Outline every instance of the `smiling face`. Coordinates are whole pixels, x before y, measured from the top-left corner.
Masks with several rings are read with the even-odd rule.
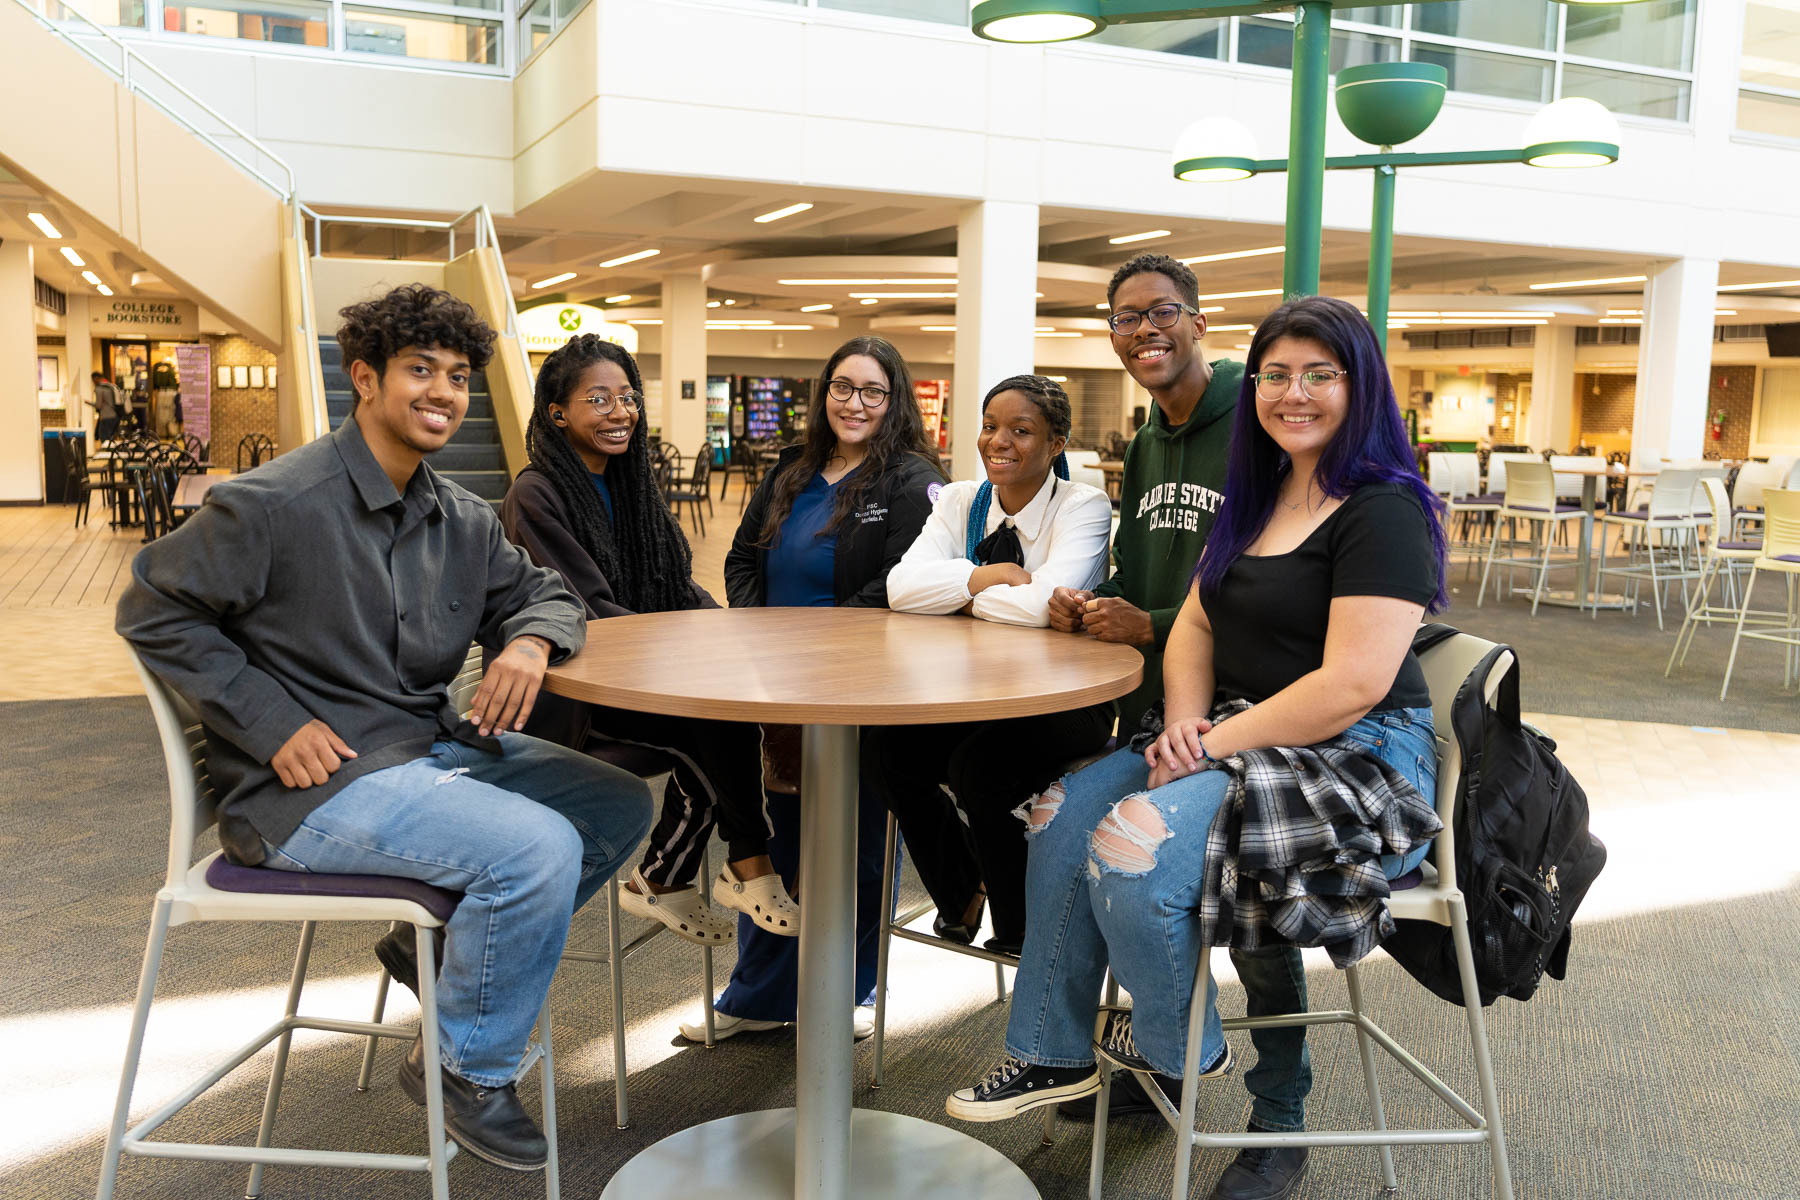
[[[383,451],[392,451],[402,457],[427,455],[443,447],[458,428],[469,406],[470,362],[464,353],[444,348],[408,346],[392,356],[379,376],[371,365],[361,360],[353,361],[350,372],[359,400],[355,417],[377,458],[383,460]]]
[[[1130,335],[1111,334],[1112,346],[1130,376],[1153,395],[1176,388],[1184,378],[1192,374],[1203,390],[1207,369],[1199,347],[1206,327],[1205,316],[1183,312],[1169,329],[1156,329],[1146,317]],[[1113,295],[1111,308],[1114,313],[1124,310],[1143,312],[1159,304],[1187,304],[1175,282],[1157,271],[1143,271],[1122,281]]]
[[[631,390],[629,378],[622,366],[609,360],[600,360],[583,370],[569,396],[548,405],[552,423],[560,428],[591,473],[603,473],[612,458],[627,451],[641,414],[615,399]],[[602,414],[588,397],[602,392],[615,398],[611,411]]]
[[[1286,336],[1275,339],[1264,353],[1256,372],[1284,372],[1292,378],[1284,395],[1274,399],[1264,399],[1259,384],[1257,410],[1260,425],[1296,463],[1314,464],[1345,422],[1349,401],[1347,376],[1340,376],[1327,387],[1313,387],[1318,399],[1306,394],[1298,377],[1309,370],[1342,371],[1344,367],[1338,356],[1322,343],[1312,339]]]
[[[839,454],[859,462],[894,401],[891,395],[880,408],[869,408],[858,393],[853,393],[849,399],[841,401],[827,394],[825,408],[828,423],[837,440]],[[885,391],[891,390],[891,382],[878,361],[869,355],[849,355],[839,362],[831,374],[830,381],[844,380],[854,387],[877,387]]]
[[[1019,485],[1034,489],[1041,486],[1056,456],[1065,446],[1066,438],[1053,435],[1043,409],[1023,392],[1008,389],[993,396],[984,409],[977,447],[989,480],[998,488]]]

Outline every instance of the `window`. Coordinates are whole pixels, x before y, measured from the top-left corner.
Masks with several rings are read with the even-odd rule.
[[[1745,132],[1800,139],[1800,97],[1786,96],[1741,89],[1737,112],[1737,128]]]
[[[1411,60],[1439,65],[1446,68],[1449,90],[1542,103],[1551,100],[1554,63],[1549,61],[1413,42]]]
[[[1238,62],[1291,70],[1294,30],[1293,23],[1249,18],[1241,18],[1238,36]],[[1330,52],[1330,70],[1334,73],[1348,66],[1397,60],[1400,56],[1400,39],[1333,29]]]
[[[1412,6],[1412,30],[1417,33],[1503,44],[1541,50],[1554,50],[1557,32],[1556,6],[1548,0],[1513,0],[1501,4],[1451,0],[1447,2]]]
[[[146,23],[146,6],[142,0],[74,0],[66,3],[62,0],[27,0],[28,6],[52,20],[73,22],[80,25],[79,16],[101,26],[143,28]]]
[[[204,36],[317,47],[329,47],[330,5],[326,0],[217,0],[213,5],[186,5],[164,4],[162,25],[166,30]]]
[[[1225,57],[1229,28],[1228,20],[1215,18],[1202,20],[1131,23],[1111,26],[1087,40],[1096,43],[1107,44],[1215,60]]]
[[[453,63],[500,65],[500,25],[498,21],[412,11],[345,8],[343,15],[345,48],[350,51]]]
[[[1652,0],[1648,3],[1569,7],[1566,16],[1564,53],[1675,71],[1691,71],[1693,62],[1697,0]]]
[[[816,0],[816,7],[844,10],[967,26],[970,10],[967,0]]]
[[[1800,139],[1800,9],[1788,0],[1747,0],[1744,16],[1743,52],[1740,61],[1740,87],[1736,127],[1744,132]]]
[[[1593,98],[1616,113],[1683,121],[1688,120],[1691,84],[1688,80],[1624,73],[1568,64],[1564,68],[1562,95]]]

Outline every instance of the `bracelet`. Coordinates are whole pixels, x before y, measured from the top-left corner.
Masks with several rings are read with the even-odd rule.
[[[1204,746],[1203,736],[1197,740],[1201,757],[1204,763],[1210,766],[1215,766],[1219,765],[1219,760],[1210,754]]]

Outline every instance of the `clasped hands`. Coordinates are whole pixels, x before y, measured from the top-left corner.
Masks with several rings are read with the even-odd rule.
[[[1053,590],[1049,603],[1049,620],[1052,628],[1066,632],[1088,632],[1099,640],[1139,646],[1152,644],[1154,635],[1150,614],[1120,597],[1098,597],[1090,591],[1058,587]]]
[[[1167,724],[1146,751],[1145,760],[1151,771],[1147,787],[1152,790],[1170,782],[1196,774],[1213,766],[1207,754],[1203,752],[1202,737],[1213,729],[1213,723],[1205,717],[1182,718]]]

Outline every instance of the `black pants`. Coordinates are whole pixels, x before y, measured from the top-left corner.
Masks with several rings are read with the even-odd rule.
[[[119,416],[97,418],[95,436],[96,443],[111,441],[116,438],[120,421]]]
[[[1111,733],[1116,708],[1110,703],[1060,713],[982,722],[870,728],[862,742],[868,780],[896,818],[909,856],[945,922],[960,923],[977,889],[985,883],[996,937],[1005,942],[1022,941],[1026,925],[1025,876],[1027,849],[1024,824],[1012,811],[1061,776],[1070,762],[1100,750]]]
[[[651,834],[641,868],[644,878],[659,886],[680,888],[693,884],[708,837],[717,823],[733,861],[766,854],[770,830],[763,800],[759,726],[590,706],[591,732],[609,739],[654,747],[672,754],[677,763],[672,775],[677,786],[666,790],[660,816]]]

